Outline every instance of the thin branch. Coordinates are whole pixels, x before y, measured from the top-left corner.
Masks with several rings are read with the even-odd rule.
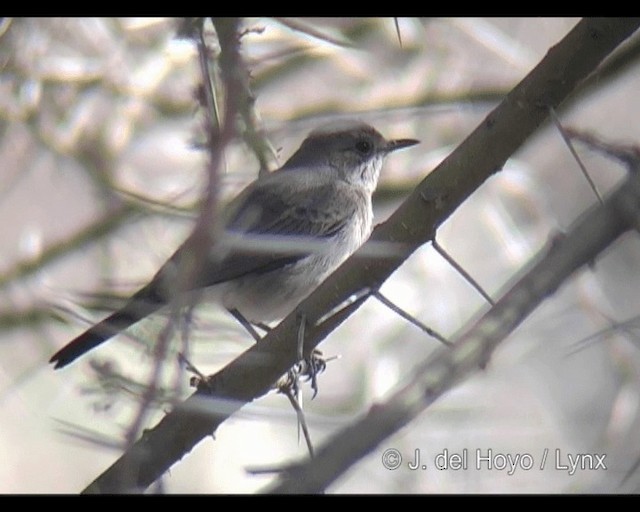
[[[636,316],[632,318],[624,321],[619,322],[607,317],[607,319],[610,325],[607,327],[600,330],[572,343],[571,348],[567,353],[567,357],[571,356],[585,349],[591,345],[599,341],[603,338],[619,334],[622,332],[637,340],[639,339],[638,335],[633,331],[640,328],[640,324],[637,323],[640,317]]]
[[[607,156],[616,159],[626,166],[629,172],[639,172],[638,163],[640,160],[640,148],[633,146],[608,143],[604,141],[596,135],[575,129],[567,129],[566,131],[569,138],[577,140],[587,145],[590,149],[598,151]]]
[[[75,442],[80,441],[84,441],[93,447],[98,446],[102,448],[107,448],[113,450],[122,450],[122,443],[116,442],[110,437],[95,429],[91,429],[66,421],[57,419],[56,422],[61,425],[56,429],[62,434],[67,436]]]
[[[353,43],[345,39],[333,36],[318,30],[314,27],[307,24],[300,20],[292,18],[286,18],[276,17],[274,19],[284,26],[294,31],[304,34],[320,41],[344,48],[352,48],[354,47]]]
[[[244,129],[242,133],[245,144],[251,149],[258,160],[259,164],[259,176],[261,176],[277,167],[277,155],[276,151],[266,136],[260,125],[261,123],[259,116],[255,108],[256,98],[251,89],[249,80],[250,76],[249,70],[245,68],[242,61],[238,61],[239,66],[236,71],[239,88],[233,91],[237,98],[238,109],[240,116],[244,122]],[[240,37],[241,37],[248,31],[244,31]]]
[[[179,312],[174,310],[168,317],[164,326],[153,346],[153,355],[154,363],[151,372],[139,401],[138,408],[133,420],[127,429],[125,437],[127,445],[133,443],[140,432],[145,422],[151,407],[157,400],[163,368],[177,321],[177,316]]]
[[[44,306],[36,305],[29,308],[18,310],[12,310],[0,311],[0,330],[8,330],[27,327],[32,328],[39,325],[47,324],[53,320],[59,321],[62,320],[61,316],[49,306]]]
[[[595,90],[600,90],[609,83],[617,78],[622,74],[630,70],[633,66],[637,66],[640,59],[640,34],[635,34],[627,41],[615,50],[599,68],[583,82],[577,90],[572,102],[578,101]]]

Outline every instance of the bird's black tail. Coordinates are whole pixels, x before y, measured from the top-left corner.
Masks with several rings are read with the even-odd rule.
[[[164,306],[165,300],[156,293],[154,281],[134,295],[123,308],[115,312],[74,339],[53,355],[49,362],[55,364],[54,369],[62,368],[69,364],[82,355],[103,343],[135,323]]]

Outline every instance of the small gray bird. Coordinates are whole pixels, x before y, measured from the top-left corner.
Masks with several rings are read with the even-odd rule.
[[[201,266],[195,279],[191,279],[193,291],[207,289],[207,298],[214,298],[237,317],[258,325],[283,318],[370,236],[373,218],[371,196],[376,187],[385,156],[393,151],[417,144],[418,140],[406,139],[388,141],[375,129],[363,122],[345,121],[326,125],[311,132],[299,148],[281,168],[251,183],[226,207],[224,214],[224,234]],[[188,239],[161,268],[150,282],[130,298],[126,305],[74,339],[49,359],[58,368],[64,367],[85,353],[171,302],[177,292],[175,277],[180,264],[186,265],[193,247]]]

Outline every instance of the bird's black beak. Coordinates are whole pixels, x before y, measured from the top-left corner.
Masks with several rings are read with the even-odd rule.
[[[398,139],[396,140],[392,140],[387,142],[386,148],[386,152],[388,153],[418,144],[421,141],[413,139]]]

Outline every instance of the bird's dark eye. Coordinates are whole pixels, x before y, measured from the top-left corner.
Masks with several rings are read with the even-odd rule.
[[[373,147],[372,143],[368,140],[364,139],[357,141],[355,147],[357,151],[364,155],[369,154],[371,151]]]

